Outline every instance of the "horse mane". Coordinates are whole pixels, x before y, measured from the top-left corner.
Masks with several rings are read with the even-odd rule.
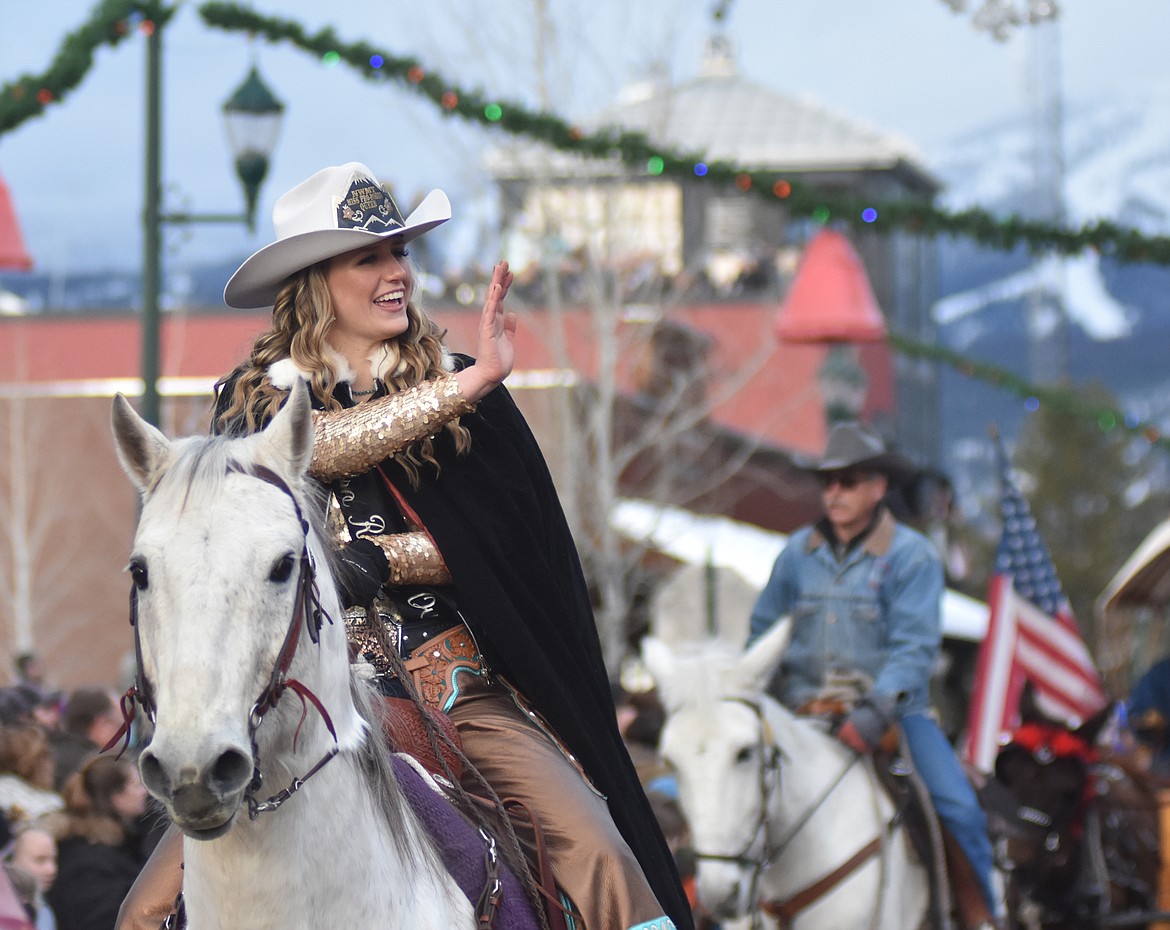
[[[359,715],[365,723],[367,737],[354,752],[369,786],[375,808],[380,811],[388,827],[397,834],[403,834],[412,815],[409,804],[400,789],[392,762],[393,756],[384,735],[381,697],[369,683],[356,675],[350,670],[351,693]],[[421,868],[424,864],[430,871],[441,871],[446,869],[436,845],[424,832],[419,832],[419,856],[410,860],[410,868]]]

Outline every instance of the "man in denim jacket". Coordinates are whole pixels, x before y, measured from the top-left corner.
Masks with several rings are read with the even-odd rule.
[[[910,461],[886,450],[881,440],[854,422],[834,427],[825,454],[811,469],[821,481],[825,518],[792,534],[750,616],[751,641],[784,616],[793,617],[791,638],[773,685],[781,702],[795,711],[818,699],[847,698],[855,703],[835,731],[838,739],[859,753],[872,752],[891,723],[900,724],[914,765],[930,793],[940,819],[963,855],[947,855],[965,927],[991,926],[996,907],[991,879],[992,855],[983,813],[951,746],[930,713],[929,682],[941,643],[940,605],[944,584],[942,564],[932,544],[921,534],[897,522],[882,501],[889,487],[914,475]],[[963,888],[977,889],[963,902]]]

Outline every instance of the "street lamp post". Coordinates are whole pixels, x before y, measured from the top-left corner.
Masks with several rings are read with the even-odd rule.
[[[161,231],[164,224],[223,223],[244,223],[252,230],[259,188],[266,175],[281,123],[283,105],[266,86],[254,66],[223,107],[229,142],[233,152],[236,171],[244,189],[246,207],[243,213],[162,213],[161,208],[161,112],[162,24],[156,22],[146,37],[145,143],[142,278],[142,326],[141,369],[143,382],[142,415],[150,423],[160,426],[159,369]]]

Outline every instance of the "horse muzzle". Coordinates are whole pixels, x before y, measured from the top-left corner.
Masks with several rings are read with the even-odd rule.
[[[213,839],[228,832],[240,807],[253,775],[252,755],[238,746],[227,746],[212,754],[210,762],[175,762],[153,745],[143,751],[138,763],[143,783],[149,792],[164,805],[170,817],[185,835],[198,839]]]
[[[744,870],[729,863],[702,863],[698,868],[697,883],[698,896],[705,908],[718,920],[731,920],[747,915],[753,904],[750,898],[752,884]]]

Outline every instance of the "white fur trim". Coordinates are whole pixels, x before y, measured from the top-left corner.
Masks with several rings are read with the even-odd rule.
[[[394,372],[390,371],[389,364],[390,354],[387,347],[383,344],[376,349],[368,358],[370,366],[371,373],[376,379],[384,384],[388,384]]]
[[[311,373],[299,367],[290,356],[273,363],[267,370],[267,375],[273,386],[281,390],[292,390],[297,380],[311,381]],[[325,354],[333,369],[338,382],[354,383],[357,377],[356,373],[342,354],[326,342]],[[389,372],[389,354],[383,346],[374,352],[369,358],[372,374],[384,384],[389,383],[392,375],[400,372]],[[442,355],[441,364],[444,370],[451,372],[455,370],[455,359],[446,345],[442,345]],[[404,367],[400,361],[398,368]]]
[[[344,356],[331,345],[326,343],[326,355],[334,370],[337,381],[351,383],[355,382],[357,378],[357,374]]]
[[[274,387],[283,390],[291,390],[298,380],[309,380],[308,374],[300,369],[290,357],[275,361],[267,370],[267,375]]]
[[[267,370],[267,375],[274,387],[283,390],[291,390],[297,380],[311,381],[311,373],[299,367],[290,356],[273,363]],[[356,380],[356,373],[342,354],[330,345],[325,344],[325,355],[334,371],[337,381],[352,383]]]
[[[386,385],[393,377],[400,376],[405,369],[405,364],[401,359],[392,371],[389,366],[390,354],[384,347],[379,347],[369,358],[372,375]],[[456,366],[454,358],[445,344],[441,346],[442,352],[441,365],[444,370],[451,372],[455,370]]]

